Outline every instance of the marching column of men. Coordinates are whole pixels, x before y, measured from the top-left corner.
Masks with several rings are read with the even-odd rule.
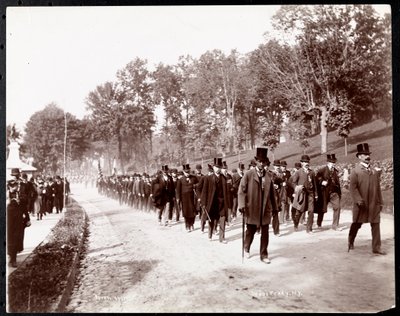
[[[208,239],[212,240],[215,233],[221,243],[226,244],[226,228],[236,220],[239,210],[242,215],[246,229],[243,242],[243,248],[246,258],[250,257],[250,247],[257,232],[261,234],[260,249],[260,260],[268,264],[269,225],[271,224],[274,235],[280,238],[281,225],[293,224],[295,232],[299,231],[299,224],[305,222],[307,234],[313,234],[314,214],[317,214],[317,229],[321,229],[324,216],[330,203],[333,210],[332,230],[339,231],[343,229],[339,224],[341,191],[338,171],[335,166],[337,160],[334,154],[327,154],[327,165],[315,171],[310,168],[310,156],[302,155],[291,170],[287,170],[287,163],[283,160],[274,160],[271,169],[267,148],[257,147],[255,157],[251,161],[247,171],[242,162],[229,173],[227,163],[220,158],[214,158],[213,164],[208,164],[208,174],[202,174],[202,165],[196,165],[193,173],[189,164],[183,165],[181,171],[170,169],[164,164],[156,175],[151,176],[145,173],[131,176],[101,178],[98,182],[99,192],[141,210],[148,211],[156,211],[159,224],[163,226],[170,226],[173,217],[177,223],[183,216],[187,233],[193,231],[197,214],[200,221],[200,231],[204,233],[207,225]],[[380,247],[379,214],[382,203],[379,185],[379,173],[370,172],[369,177],[362,173],[367,168],[369,155],[368,144],[362,144],[357,147],[361,167],[353,171],[350,177],[350,191],[355,202],[353,222],[348,239],[349,250],[354,248],[354,240],[358,230],[364,222],[371,222],[373,240],[373,253],[384,254]],[[375,189],[367,189],[367,182]]]

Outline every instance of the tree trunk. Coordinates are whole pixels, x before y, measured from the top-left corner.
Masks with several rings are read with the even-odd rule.
[[[122,138],[120,134],[119,133],[117,138],[118,144],[118,158],[120,159],[118,159],[120,163],[122,174],[125,174],[123,161],[122,156]]]
[[[321,154],[323,154],[327,152],[327,140],[328,136],[327,127],[327,109],[325,105],[324,105],[320,107],[321,111],[320,123],[321,133],[320,131],[321,139]]]

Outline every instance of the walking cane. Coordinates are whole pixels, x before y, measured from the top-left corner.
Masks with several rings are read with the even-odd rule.
[[[242,265],[244,261],[244,235],[245,219],[245,213],[243,208],[242,211]]]
[[[205,207],[199,202],[200,206],[200,207],[203,211],[204,212],[205,212],[209,221],[211,222],[211,220],[207,211]],[[193,189],[194,194],[196,198],[197,199],[198,199],[197,196],[197,194],[195,190]]]

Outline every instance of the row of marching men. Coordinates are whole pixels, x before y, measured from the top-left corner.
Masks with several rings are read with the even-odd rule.
[[[208,173],[204,175],[199,164],[193,173],[189,164],[185,164],[179,172],[175,169],[169,169],[167,165],[163,165],[160,171],[151,177],[147,175],[139,176],[138,182],[142,181],[147,189],[133,200],[133,206],[156,210],[159,225],[168,225],[175,213],[175,220],[179,221],[180,213],[184,218],[187,232],[193,231],[195,218],[199,213],[201,231],[203,232],[208,221],[208,238],[212,241],[213,234],[218,232],[220,243],[227,243],[225,236],[225,227],[235,220],[238,211],[244,215],[246,226],[246,233],[243,237],[243,251],[249,258],[251,244],[257,231],[261,233],[260,260],[269,264],[267,248],[269,239],[268,230],[271,223],[275,235],[280,237],[280,224],[292,221],[294,225],[294,231],[298,230],[299,223],[306,218],[306,233],[313,234],[314,214],[317,213],[317,227],[320,228],[329,202],[333,210],[332,230],[341,230],[339,224],[341,191],[338,171],[335,167],[336,159],[335,154],[328,154],[326,166],[315,171],[310,168],[310,156],[302,155],[292,172],[288,171],[286,162],[276,160],[271,164],[267,156],[268,148],[257,147],[256,154],[247,171],[241,163],[238,169],[233,169],[232,174],[228,173],[228,167],[222,158],[214,158],[214,163],[208,166]],[[118,189],[118,180],[109,179],[114,185],[114,192],[108,191],[113,197],[124,201],[124,189]],[[368,144],[362,144],[357,147],[359,160],[368,154],[360,148]],[[349,238],[349,249],[353,249],[353,242],[356,231],[354,227]],[[353,183],[351,190],[356,192],[357,188]],[[359,179],[352,176],[353,182]],[[378,177],[374,172],[372,177]]]
[[[197,165],[192,171],[189,164],[183,165],[181,172],[175,168],[169,169],[168,165],[163,165],[160,171],[152,177],[146,173],[140,174],[136,173],[130,176],[102,177],[98,179],[98,189],[99,193],[118,200],[121,205],[125,204],[137,209],[145,211],[156,211],[159,224],[168,226],[174,217],[177,223],[183,215],[187,232],[194,230],[195,215],[199,215],[201,231],[204,232],[208,220],[208,235],[211,240],[213,233],[219,231],[219,238],[222,243],[226,243],[224,232],[225,226],[236,220],[238,209],[238,193],[240,181],[246,172],[257,168],[257,159],[252,159],[247,170],[242,162],[229,173],[227,163],[220,158],[215,158],[213,164],[209,164],[207,173],[203,174],[201,165]],[[305,204],[294,203],[297,208],[293,207],[294,192],[293,175],[302,167],[302,163],[297,163],[291,171],[288,170],[286,161],[274,160],[271,171],[268,157],[264,167],[268,171],[273,180],[274,198],[277,204],[277,212],[272,212],[272,225],[275,236],[280,236],[280,224],[294,222],[296,231],[298,228],[298,224],[305,221],[306,215],[304,211]],[[213,201],[210,195],[209,189],[210,183],[205,180],[215,175],[217,180],[222,176],[223,196],[218,207],[212,207],[217,200]],[[339,179],[330,179],[330,184],[340,194]],[[309,157],[303,155],[302,160],[308,160],[303,162],[305,166],[309,167]],[[338,229],[338,215],[333,224],[334,229]],[[322,211],[318,221],[318,226],[321,226],[323,215]],[[336,215],[340,212],[339,206],[334,205]],[[208,184],[203,191],[204,183]],[[312,228],[306,230],[311,233]]]

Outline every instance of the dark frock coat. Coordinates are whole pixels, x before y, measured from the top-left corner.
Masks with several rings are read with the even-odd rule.
[[[350,192],[353,202],[353,222],[358,223],[380,223],[380,214],[383,205],[382,196],[380,185],[380,173],[374,170],[369,173],[362,164],[358,164],[352,171],[350,175]],[[360,209],[357,203],[362,201],[365,203],[365,208]]]
[[[262,184],[255,168],[254,169],[247,171],[241,179],[238,191],[238,209],[246,208],[246,223],[259,226],[262,225],[267,225],[271,223],[272,212],[276,212],[278,210],[278,206],[276,202],[272,179],[270,174],[267,171],[262,178],[264,185],[263,196],[261,193],[261,188]]]
[[[163,175],[158,175],[157,178],[152,181],[152,191],[154,202],[154,206],[160,209],[163,209],[168,202],[173,204],[173,200],[175,196],[175,187],[173,182],[173,178],[169,175],[168,176],[167,175],[168,179],[167,183],[164,179]]]
[[[177,180],[176,187],[176,195],[177,199],[181,201],[183,217],[188,218],[194,218],[196,214],[196,208],[194,192],[194,188],[198,181],[196,176],[189,175],[189,177],[183,176]]]
[[[21,203],[21,199],[19,204],[15,199],[17,196],[16,192],[11,192],[16,190],[16,185],[8,183],[7,187],[8,191],[7,193],[9,197],[6,210],[7,214],[7,253],[10,255],[16,254],[23,250],[23,244],[25,224],[27,219],[29,219],[29,215],[26,208]]]
[[[330,176],[330,172],[328,166],[325,166],[318,170],[316,177],[318,197],[317,206],[316,210],[320,213],[326,213],[330,197],[330,193],[337,192],[340,198],[341,196],[340,182],[339,179],[338,172],[335,168],[332,172],[332,177]],[[326,186],[323,186],[321,182],[326,181],[328,182]]]
[[[221,216],[227,217],[228,213],[228,205],[229,205],[227,189],[226,179],[221,173],[218,180],[221,181],[223,196],[223,207],[219,210],[212,208],[213,204],[214,195],[216,191],[217,183],[216,184],[215,174],[211,174],[203,177],[202,189],[201,198],[201,202],[207,211],[211,219],[217,219]]]

